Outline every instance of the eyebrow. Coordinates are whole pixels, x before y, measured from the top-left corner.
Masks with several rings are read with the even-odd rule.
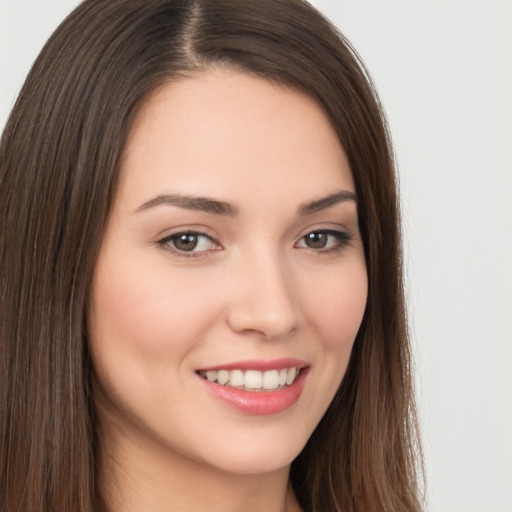
[[[302,216],[310,215],[317,212],[327,209],[336,204],[348,201],[352,201],[357,203],[357,198],[356,194],[350,191],[342,190],[335,193],[320,199],[312,201],[303,205],[299,207],[298,212],[299,215]]]
[[[227,202],[205,197],[189,195],[173,194],[161,194],[142,204],[135,212],[139,212],[162,205],[171,205],[186,209],[199,211],[218,215],[231,217],[235,218],[239,216],[239,209],[234,205]],[[298,215],[305,216],[327,209],[336,204],[348,201],[352,201],[357,202],[357,196],[351,191],[342,190],[320,199],[312,201],[302,205],[298,209]]]
[[[181,208],[209,213],[222,216],[237,217],[239,214],[238,208],[229,203],[209,198],[199,196],[175,194],[161,194],[151,199],[140,206],[135,212],[143,211],[161,205],[173,205]]]

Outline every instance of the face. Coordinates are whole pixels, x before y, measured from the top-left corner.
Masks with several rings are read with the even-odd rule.
[[[343,378],[367,299],[367,274],[358,225],[354,183],[345,153],[322,110],[306,95],[247,75],[229,71],[212,71],[162,87],[149,98],[137,116],[126,145],[117,193],[94,274],[88,329],[90,350],[97,377],[97,399],[107,405],[100,409],[100,420],[119,443],[165,454],[171,459],[234,473],[265,473],[287,467],[302,449],[328,407]]]

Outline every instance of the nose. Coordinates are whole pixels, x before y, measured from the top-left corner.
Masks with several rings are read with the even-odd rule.
[[[233,332],[259,335],[266,339],[273,339],[285,337],[297,329],[299,317],[297,296],[294,292],[294,282],[292,273],[285,263],[278,255],[262,255],[254,257],[240,265],[231,275],[233,292],[228,311],[228,323]]]

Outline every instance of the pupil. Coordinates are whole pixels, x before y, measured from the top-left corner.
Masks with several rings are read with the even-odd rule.
[[[185,251],[190,251],[194,249],[197,245],[197,236],[192,234],[186,234],[178,236],[174,243],[174,244],[177,249]]]
[[[326,247],[327,241],[327,234],[323,233],[311,233],[306,236],[306,243],[308,247],[317,249]]]

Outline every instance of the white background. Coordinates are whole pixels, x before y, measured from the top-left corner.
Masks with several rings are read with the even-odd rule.
[[[408,290],[428,480],[429,512],[512,512],[512,0],[316,0],[314,4],[326,13],[350,39],[368,65],[379,90],[390,121],[398,158],[405,225]],[[0,128],[4,123],[28,68],[49,34],[77,2],[73,0],[0,0]]]

